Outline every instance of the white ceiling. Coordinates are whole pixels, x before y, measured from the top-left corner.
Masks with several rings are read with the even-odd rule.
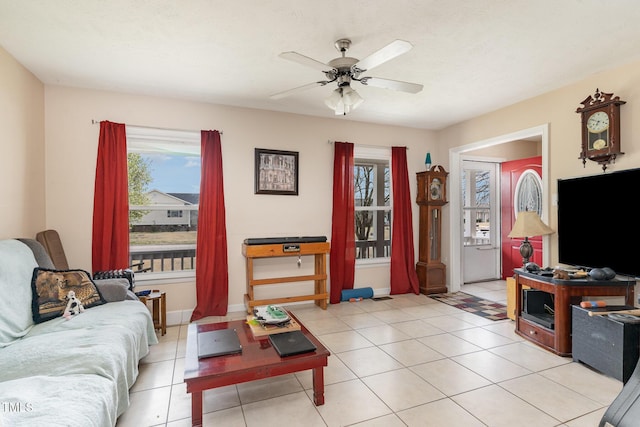
[[[366,102],[341,120],[355,120],[436,130],[569,84],[601,71],[640,59],[640,2],[633,0],[226,0],[0,0],[0,45],[46,84],[60,85],[181,98],[213,103],[336,118],[323,102],[335,87],[319,87],[279,100],[270,100],[269,95],[325,78],[321,72],[277,57],[282,51],[295,51],[325,63],[339,55],[333,45],[338,38],[350,38],[353,43],[348,55],[361,59],[396,39],[408,40],[414,46],[411,51],[378,67],[365,75],[424,84],[423,92],[411,94],[353,84]],[[616,87],[600,88],[614,93]]]

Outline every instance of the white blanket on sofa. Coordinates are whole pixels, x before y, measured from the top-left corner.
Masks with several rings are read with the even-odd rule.
[[[34,326],[26,336],[1,350],[0,365],[0,402],[18,402],[31,405],[32,410],[12,414],[11,424],[2,424],[3,420],[0,416],[0,425],[40,425],[37,420],[47,420],[46,425],[81,425],[114,426],[116,417],[122,414],[129,405],[129,389],[136,380],[138,373],[138,361],[148,353],[148,345],[158,343],[150,314],[146,306],[138,301],[121,301],[90,308],[70,320],[58,318]],[[59,418],[60,411],[50,412],[51,405],[77,405],[77,411],[91,411],[104,405],[110,415],[98,415],[104,413],[100,409],[90,424],[75,424],[65,417]],[[37,390],[55,390],[56,384],[63,384],[69,378],[69,386],[61,386],[57,393],[37,393]],[[104,393],[93,389],[105,387],[106,379],[112,390]],[[113,402],[104,402],[106,396],[113,396]],[[70,392],[68,387],[73,387],[74,391]],[[113,415],[113,407],[118,408]]]
[[[0,312],[0,348],[5,347],[28,332],[33,324],[31,306],[32,300],[31,281],[33,269],[38,266],[31,250],[24,244],[17,240],[0,240],[0,289]]]
[[[49,427],[89,426],[110,427],[116,425],[116,419],[112,409],[117,403],[117,395],[111,381],[105,378],[94,375],[67,375],[63,377],[47,376],[37,376],[2,382],[0,389],[0,401],[5,405],[0,416],[0,426]],[[42,396],[57,396],[57,398],[50,398],[46,399]],[[62,411],[61,405],[65,406]]]

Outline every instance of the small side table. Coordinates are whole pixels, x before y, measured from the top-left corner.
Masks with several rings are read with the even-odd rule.
[[[573,325],[572,330],[573,352],[573,360],[584,363],[605,374],[626,383],[631,376],[640,357],[640,323],[627,323],[616,320],[603,315],[599,316],[589,316],[589,311],[609,311],[634,309],[634,306],[610,306],[603,308],[584,308],[574,305],[572,309]]]
[[[158,290],[152,290],[150,294],[146,296],[139,296],[140,301],[146,305],[148,301],[152,301],[152,316],[154,324],[154,328],[160,330],[163,337],[166,333],[166,293]]]

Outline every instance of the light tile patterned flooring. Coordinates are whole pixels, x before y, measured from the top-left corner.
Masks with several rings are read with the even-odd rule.
[[[596,426],[607,407],[622,389],[622,383],[598,373],[567,358],[558,357],[523,340],[513,333],[514,323],[510,320],[493,322],[435,301],[423,295],[404,295],[381,301],[366,300],[359,302],[330,305],[326,312],[311,304],[288,307],[330,350],[329,366],[325,370],[325,405],[317,407],[312,403],[310,371],[211,390],[204,393],[204,426],[382,426],[445,426],[449,427],[498,426],[565,426],[569,427]],[[190,426],[190,397],[183,382],[183,375],[187,325],[168,327],[167,333],[141,363],[139,378],[131,390],[131,407],[118,419],[117,426]],[[497,281],[463,286],[462,291],[506,303],[505,281]],[[228,318],[244,318],[244,312],[229,313]],[[208,322],[223,320],[227,318],[207,318]]]

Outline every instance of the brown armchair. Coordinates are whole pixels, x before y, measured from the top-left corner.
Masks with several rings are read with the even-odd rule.
[[[133,270],[115,270],[107,272],[93,272],[93,278],[97,285],[100,285],[101,290],[110,287],[114,289],[125,286],[126,292],[123,299],[129,299],[136,300],[138,299],[133,291],[135,284]],[[59,270],[69,270],[70,268],[62,243],[60,236],[56,230],[45,230],[36,234],[36,241],[42,245],[48,254],[55,268]]]

